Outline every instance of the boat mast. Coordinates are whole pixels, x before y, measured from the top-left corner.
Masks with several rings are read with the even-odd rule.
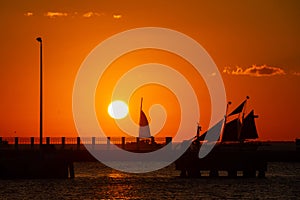
[[[141,98],[140,111],[142,111],[142,109],[143,97],[141,97]]]
[[[245,114],[247,102],[250,97],[248,96],[246,96],[246,98],[244,106],[242,112],[242,117],[241,126],[239,130],[238,131],[238,139],[239,139],[241,143],[242,141],[243,143],[244,139],[241,139],[241,134],[242,128],[244,124]],[[240,118],[240,115],[239,116]]]
[[[202,128],[198,122],[197,123],[197,132],[196,136],[197,142],[199,140],[200,136],[200,132],[202,129]]]
[[[246,96],[246,100],[245,103],[242,114],[242,123],[243,123],[246,109],[247,101],[250,97],[248,96]]]
[[[230,106],[232,102],[230,101],[227,103],[226,110],[224,118],[226,118],[224,120],[224,124],[226,124],[227,120],[228,110],[229,104]]]
[[[228,101],[226,107],[226,109],[224,119],[223,128],[220,135],[220,141],[222,142],[223,133],[224,133],[225,126],[227,122],[228,108],[230,104],[231,106],[232,102],[230,101]]]

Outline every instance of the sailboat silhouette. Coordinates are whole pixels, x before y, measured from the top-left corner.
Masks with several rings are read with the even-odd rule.
[[[141,98],[140,112],[139,129],[139,138],[149,138],[151,137],[149,123],[147,118],[145,114],[142,109],[143,98]]]
[[[245,114],[245,110],[246,104],[249,98],[248,95],[245,100],[236,108],[230,113],[225,116],[224,124],[223,129],[221,136],[222,137],[218,139],[222,142],[232,142],[236,141],[243,142],[246,140],[251,139],[257,139],[258,135],[255,123],[255,118],[258,118],[258,116],[254,114],[254,110],[251,110],[244,118]],[[199,137],[199,132],[198,130],[197,137],[197,141],[201,141],[205,140],[205,138],[208,132],[207,131],[201,135]],[[228,121],[228,117],[230,117],[231,116],[235,116],[233,120]],[[230,102],[227,104],[229,105],[232,103]]]

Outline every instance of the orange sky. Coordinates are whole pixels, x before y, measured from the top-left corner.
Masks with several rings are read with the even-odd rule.
[[[228,100],[232,101],[234,106],[241,102],[247,94],[251,97],[249,102],[259,116],[257,123],[259,133],[261,140],[293,140],[300,135],[299,117],[300,109],[300,96],[299,92],[300,78],[300,25],[300,5],[299,1],[197,1],[159,1],[121,1],[95,1],[63,0],[41,1],[14,1],[2,0],[0,4],[1,45],[0,52],[0,92],[1,96],[0,113],[0,136],[38,136],[39,114],[39,47],[34,38],[42,36],[44,45],[44,131],[46,136],[77,136],[72,115],[72,90],[77,71],[85,58],[94,47],[110,36],[129,29],[149,26],[170,28],[181,32],[193,38],[203,46],[214,60],[222,75]],[[163,52],[136,52],[118,59],[114,64],[123,70],[138,63],[149,62],[164,62],[172,67],[180,69],[182,73],[190,74],[183,61],[173,55],[167,55]],[[167,92],[165,88],[161,88],[154,94],[152,86],[144,89],[149,97],[164,94],[169,97],[149,100],[145,105],[146,115],[150,105],[156,101],[163,104],[177,105],[173,95]],[[204,87],[202,83],[196,86],[199,91],[198,96],[204,98],[199,102],[205,118],[200,120],[206,127],[210,113],[206,109],[210,102]],[[179,120],[175,113],[166,123],[163,135],[172,132],[174,121]],[[132,112],[139,108],[132,108],[143,90],[137,92],[130,103]],[[106,105],[96,105],[99,120],[108,119],[106,115],[101,118],[101,108],[106,109]],[[96,99],[101,98],[101,92],[97,90]],[[171,111],[173,107],[169,106],[166,110]],[[196,78],[188,74],[190,80]],[[103,96],[107,95],[109,91],[104,92]],[[126,63],[126,67],[122,67],[122,63]],[[115,75],[109,77],[119,78]]]

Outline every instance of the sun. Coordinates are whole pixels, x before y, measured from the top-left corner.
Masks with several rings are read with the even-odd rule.
[[[128,114],[128,107],[126,103],[122,101],[118,100],[111,102],[108,107],[108,113],[110,116],[111,117],[115,119],[121,119],[127,116]]]

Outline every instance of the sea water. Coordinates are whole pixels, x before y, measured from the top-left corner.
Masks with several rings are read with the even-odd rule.
[[[96,162],[86,162],[84,163],[75,163],[75,171],[76,175],[75,179],[67,179],[57,180],[53,179],[47,180],[0,180],[0,199],[198,199],[205,198],[222,199],[226,198],[247,199],[267,198],[284,199],[295,199],[300,198],[300,163],[269,163],[266,178],[261,179],[255,178],[235,178],[237,179],[223,177],[215,178],[202,178],[192,179],[179,177],[179,172],[175,170],[174,164],[160,170],[154,172],[143,174],[133,174],[123,173],[104,166],[100,163]]]

